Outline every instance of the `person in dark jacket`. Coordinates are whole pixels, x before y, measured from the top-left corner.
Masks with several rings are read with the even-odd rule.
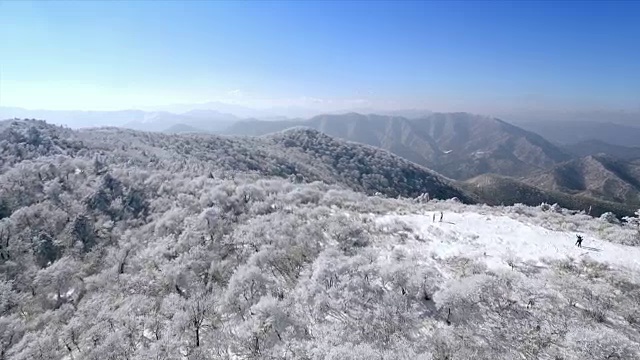
[[[581,247],[583,239],[582,237],[583,236],[577,235],[577,240],[575,245],[578,245],[576,246]]]

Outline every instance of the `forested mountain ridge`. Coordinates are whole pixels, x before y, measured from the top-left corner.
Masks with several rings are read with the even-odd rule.
[[[283,121],[279,122],[251,121],[239,121],[226,130],[225,134],[260,135],[300,125],[312,127],[329,135],[382,148],[453,179],[462,180],[487,173],[493,173],[510,176],[523,176],[570,159],[569,155],[540,136],[504,122],[498,119],[464,113],[434,113],[428,116],[414,119],[409,119],[397,116],[367,115],[351,113],[340,115],[320,115],[305,121]]]
[[[433,197],[447,198],[456,197],[465,202],[472,202],[473,198],[447,180],[429,170],[379,149],[333,139],[314,130],[293,129],[280,134],[259,138],[226,137],[211,135],[169,135],[157,133],[144,133],[114,128],[106,128],[76,131],[49,125],[43,122],[19,122],[11,121],[3,124],[3,137],[10,139],[4,145],[6,155],[4,160],[10,164],[29,158],[64,154],[91,158],[100,163],[104,157],[110,157],[117,161],[150,169],[171,169],[189,167],[199,170],[201,175],[218,176],[236,171],[253,173],[260,176],[296,177],[297,181],[321,181],[331,184],[338,184],[371,194],[378,192],[391,197],[403,196],[414,197],[427,192]]]
[[[577,176],[562,169],[590,162],[589,158],[581,158],[566,150],[552,144],[540,136],[500,120],[463,113],[434,113],[426,117],[411,119],[396,116],[366,115],[350,113],[341,115],[321,115],[306,121],[258,121],[238,122],[227,131],[231,133],[243,133],[247,135],[257,135],[302,125],[316,129],[329,135],[385,149],[408,160],[425,166],[450,178],[461,180],[460,186],[476,194],[480,200],[489,203],[518,203],[532,204],[533,199],[547,199],[577,210],[595,209],[595,214],[612,211],[618,214],[631,214],[639,204],[635,183],[640,184],[640,175],[633,160],[607,160],[608,169],[619,169],[613,172],[604,167],[581,167],[582,183],[589,179],[597,179],[584,188],[558,185],[577,181]],[[480,184],[476,179],[484,179]],[[620,184],[620,189],[614,184]]]
[[[493,204],[498,197],[505,204],[523,203],[532,204],[531,200],[513,190],[525,185],[514,185],[514,180],[507,184],[503,181],[492,182],[492,192],[480,191],[478,187],[469,187],[464,183],[457,184],[430,171],[380,149],[360,144],[346,142],[332,138],[308,127],[300,127],[256,138],[246,138],[196,134],[179,136],[154,133],[144,133],[114,128],[106,128],[76,131],[49,125],[43,122],[8,122],[2,123],[2,137],[8,141],[5,145],[5,156],[2,160],[8,166],[18,161],[39,156],[64,155],[85,157],[98,164],[107,157],[111,157],[116,161],[150,169],[180,169],[188,167],[213,177],[225,177],[234,172],[252,173],[256,176],[294,177],[299,182],[321,181],[331,184],[340,184],[355,190],[373,194],[377,192],[392,197],[403,196],[414,197],[426,192],[433,198],[447,198],[456,197],[465,202],[479,201]],[[627,215],[634,210],[588,198],[578,199],[546,193],[545,199],[555,199],[567,207],[578,210],[587,210],[591,205],[596,208],[595,214],[612,211],[620,215]],[[505,195],[496,197],[496,192]]]
[[[459,193],[442,178],[379,149],[338,141],[311,129],[297,129],[260,138],[232,138],[198,135],[181,136],[108,129],[74,131],[33,121],[0,123],[0,197],[3,211],[0,217],[0,357],[9,360],[66,359],[331,359],[512,359],[560,358],[569,359],[636,358],[639,354],[638,266],[633,267],[638,243],[637,230],[607,215],[598,220],[546,205],[537,208],[466,206],[457,201],[420,202],[365,194],[378,190],[371,179],[345,180],[353,170],[390,179],[399,194],[429,190]],[[588,245],[602,250],[591,258],[573,246],[573,231],[583,233]],[[368,171],[367,165],[389,162],[402,168]],[[324,153],[337,153],[349,161],[343,164]],[[444,222],[432,222],[432,215],[443,211]],[[328,172],[342,171],[342,179]],[[305,174],[303,178],[288,177],[294,173]]]
[[[632,205],[609,200],[605,197],[595,197],[578,193],[571,194],[551,188],[535,186],[524,181],[492,174],[485,174],[460,183],[461,187],[475,194],[487,204],[492,206],[521,204],[535,206],[542,203],[557,204],[565,208],[585,212],[592,216],[599,216],[605,213],[614,213],[619,217],[632,216],[638,207]]]
[[[414,189],[427,193],[433,198],[446,199],[456,197],[464,202],[473,202],[477,200],[455,186],[454,182],[446,179],[434,172],[381,149],[357,143],[347,142],[333,138],[314,129],[299,127],[264,137],[285,147],[288,156],[295,155],[289,150],[298,149],[305,157],[309,156],[317,162],[329,167],[328,171],[335,171],[335,176],[343,177],[346,184],[355,181],[362,184],[361,188],[355,186],[351,188],[371,192],[367,189],[374,189],[380,193],[414,197],[420,195]]]
[[[640,206],[640,160],[622,160],[603,154],[593,155],[559,164],[550,169],[531,176],[524,181],[528,183],[546,189],[585,196],[622,203],[632,206]]]

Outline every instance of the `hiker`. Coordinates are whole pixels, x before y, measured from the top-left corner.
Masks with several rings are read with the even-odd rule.
[[[577,245],[578,247],[582,247],[581,246],[583,239],[580,235],[577,235],[577,240],[575,245]]]
[[[444,221],[443,220],[443,212],[440,212],[440,222]]]
[[[433,215],[432,222],[435,223],[436,215],[434,212]]]

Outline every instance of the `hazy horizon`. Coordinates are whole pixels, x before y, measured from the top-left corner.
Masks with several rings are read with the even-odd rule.
[[[352,109],[456,111],[493,115],[556,112],[640,112],[640,30],[634,23],[640,15],[640,3],[623,2],[536,2],[340,2],[127,2],[4,2],[0,3],[2,66],[0,70],[0,106],[31,109],[96,111],[168,109],[211,102],[274,112],[273,116],[348,111]]]

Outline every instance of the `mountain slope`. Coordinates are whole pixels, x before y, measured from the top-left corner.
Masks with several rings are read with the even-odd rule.
[[[531,206],[536,206],[542,203],[555,204],[568,209],[579,210],[589,212],[593,216],[599,216],[606,212],[612,212],[616,214],[620,217],[633,215],[636,208],[631,205],[627,205],[579,194],[573,195],[548,189],[543,189],[511,178],[495,175],[482,175],[461,183],[460,186],[473,193],[489,205],[513,205],[519,203]]]
[[[479,116],[463,113],[454,113],[450,114],[434,114],[429,117],[413,121],[416,126],[434,139],[442,152],[437,160],[437,164],[434,169],[448,176],[458,179],[465,179],[487,173],[494,173],[511,176],[522,176],[538,169],[547,168],[559,162],[565,161],[571,158],[566,153],[536,134],[527,131],[498,119]]]
[[[468,186],[474,182],[458,183],[448,180],[429,170],[378,148],[336,139],[310,128],[297,128],[260,137],[229,137],[203,134],[171,135],[156,133],[144,133],[114,128],[94,129],[75,131],[35,121],[0,122],[0,141],[5,150],[0,167],[0,173],[9,169],[18,162],[53,156],[84,156],[100,162],[123,161],[151,170],[181,171],[186,168],[197,168],[201,174],[216,177],[228,177],[238,173],[274,177],[292,177],[299,182],[321,181],[372,194],[377,192],[392,197],[402,196],[415,197],[428,192],[432,198],[447,198],[456,197],[465,202],[484,202],[490,204],[524,203],[534,205],[544,202],[557,203],[570,209],[586,210],[593,205],[595,214],[607,211],[625,215],[630,214],[626,206],[600,202],[586,197],[573,197],[529,188],[525,191],[513,191],[525,185],[515,181],[503,179],[498,182],[491,182],[492,188]],[[534,196],[532,190],[541,192]]]
[[[546,189],[594,197],[606,200],[625,203],[636,206],[640,205],[640,160],[630,161],[622,161],[606,155],[594,155],[571,161],[558,165],[550,170],[539,173],[524,180],[530,184]]]
[[[390,225],[397,221],[404,223],[423,239],[435,238],[454,238],[458,241],[450,243],[442,241],[424,242],[414,241],[408,246],[414,254],[432,254],[438,257],[446,257],[459,255],[477,259],[491,270],[512,270],[508,264],[514,256],[524,263],[530,261],[536,263],[565,260],[567,256],[583,257],[584,250],[574,246],[573,234],[529,224],[503,215],[481,214],[470,210],[462,212],[447,212],[446,222],[432,222],[428,214],[392,215],[382,217],[377,220],[382,224]],[[589,244],[589,258],[597,262],[613,264],[619,268],[640,272],[640,248],[636,246],[626,246],[601,240],[596,234],[580,231],[585,238],[585,244]]]
[[[114,128],[72,131],[36,122],[0,124],[0,158],[6,166],[0,172],[0,198],[16,207],[0,212],[0,350],[5,359],[256,359],[490,359],[636,359],[640,356],[637,326],[640,316],[639,246],[636,229],[604,219],[521,206],[502,208],[461,204],[456,201],[432,201],[428,203],[366,195],[337,185],[297,182],[268,175],[318,161],[317,167],[302,170],[310,175],[356,177],[348,174],[380,161],[391,167],[385,171],[398,175],[396,157],[378,149],[337,140],[304,128],[257,139],[226,138],[217,136],[152,134]],[[581,249],[573,245],[577,233],[586,239]],[[443,222],[432,220],[442,211]],[[403,187],[403,179],[392,177]]]
[[[414,197],[428,191],[431,197],[442,199],[457,197],[464,202],[474,202],[473,197],[456,187],[452,182],[429,170],[388,152],[375,147],[335,139],[314,129],[306,128],[295,128],[286,131],[266,136],[262,138],[283,147],[287,157],[298,160],[298,172],[304,176],[304,169],[308,166],[322,166],[343,182],[358,190],[372,190],[394,196],[401,195]]]
[[[281,177],[295,176],[297,180],[306,182],[321,181],[330,184],[335,184],[371,194],[378,192],[391,197],[415,197],[427,192],[434,198],[458,197],[462,202],[474,202],[473,198],[448,180],[433,172],[383,150],[365,145],[338,140],[311,129],[295,129],[263,137],[228,137],[200,134],[170,135],[158,133],[145,133],[113,128],[91,129],[75,131],[49,125],[40,121],[11,121],[0,124],[0,140],[4,140],[5,154],[0,165],[7,168],[26,159],[57,155],[77,156],[120,159],[152,169],[162,169],[166,162],[183,166],[200,168],[204,175],[239,172]]]
[[[260,135],[298,125],[309,126],[332,136],[383,148],[409,160],[434,170],[448,177],[462,180],[486,173],[495,173],[512,176],[522,176],[567,160],[571,158],[566,153],[539,136],[499,120],[463,113],[443,114],[437,113],[418,119],[408,119],[396,116],[366,115],[350,113],[341,115],[323,115],[304,121],[271,122],[267,123],[258,121],[238,122],[228,129],[225,133],[245,135]]]

